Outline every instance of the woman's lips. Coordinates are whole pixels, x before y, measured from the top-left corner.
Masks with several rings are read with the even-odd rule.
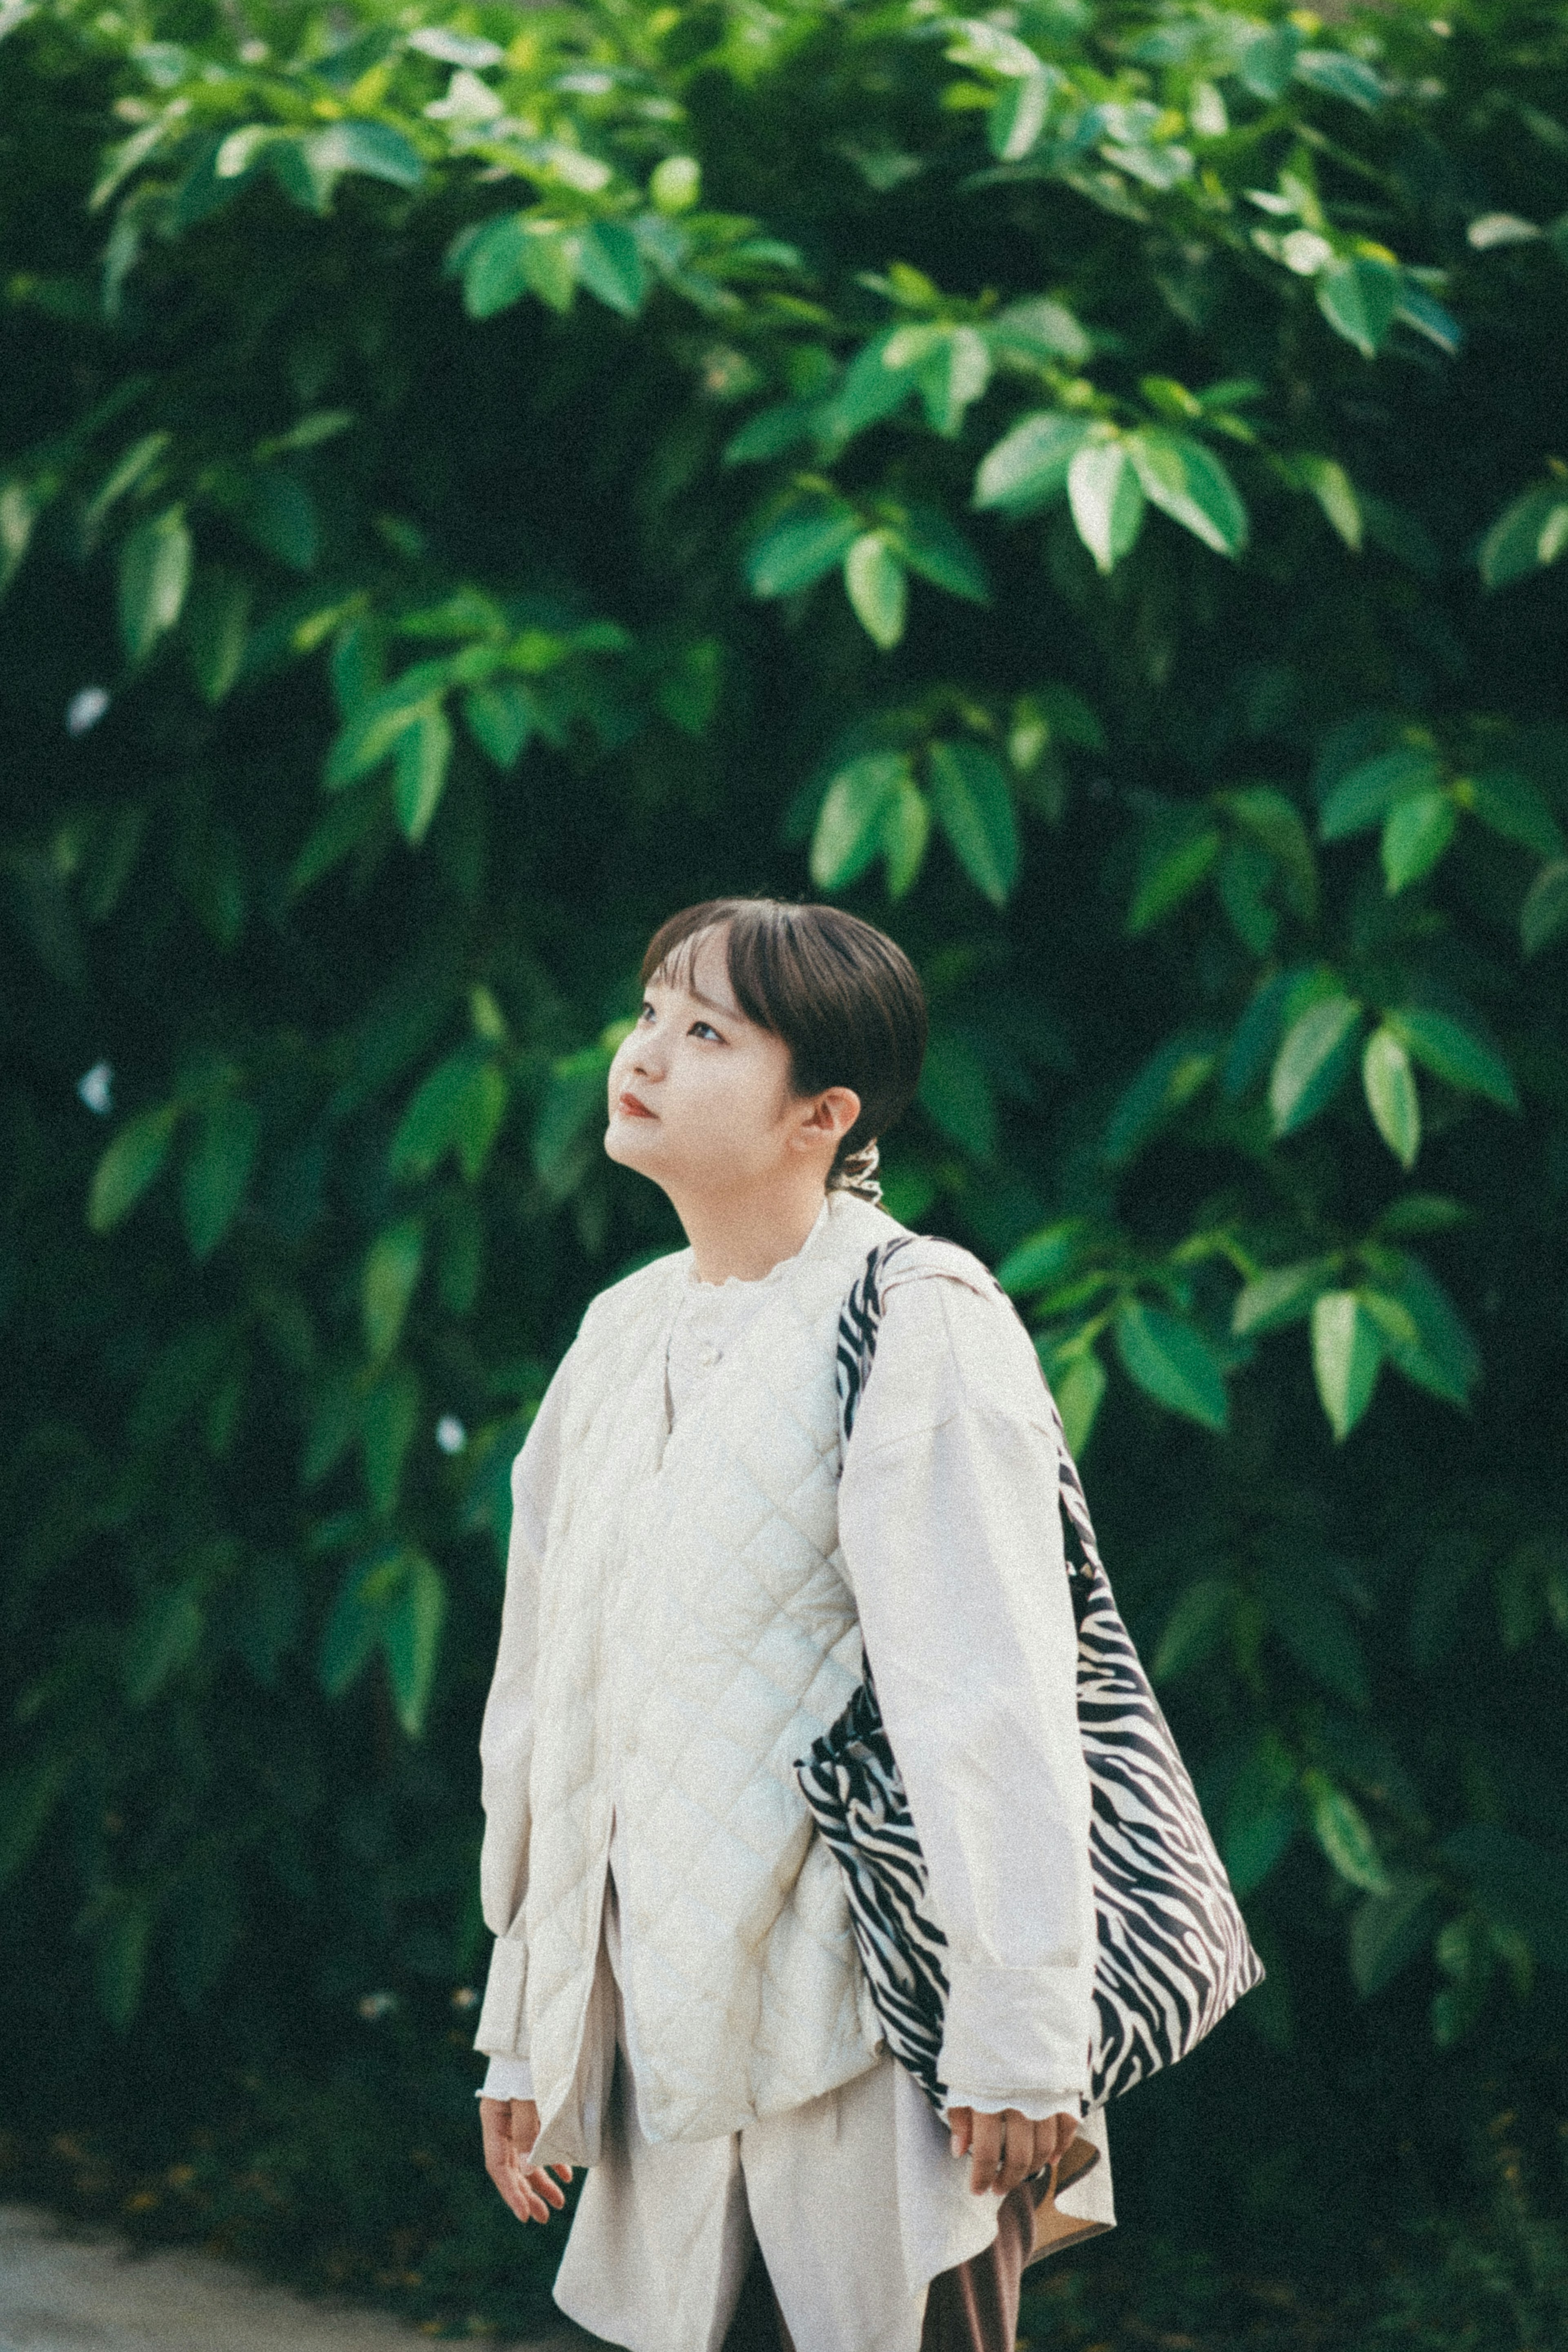
[[[653,1118],[658,1117],[631,1094],[624,1092],[618,1097],[618,1107],[629,1116],[647,1118]]]

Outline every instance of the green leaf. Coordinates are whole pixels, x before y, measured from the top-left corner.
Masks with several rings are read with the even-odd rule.
[[[1017,881],[1020,845],[1012,795],[1005,772],[993,754],[975,743],[962,739],[932,743],[928,755],[932,810],[960,862],[978,888],[997,907],[1005,904]]]
[[[637,316],[647,297],[647,280],[639,247],[632,231],[621,223],[602,221],[588,228],[582,237],[575,263],[577,279],[599,300],[626,318]]]
[[[1228,1633],[1237,1596],[1237,1588],[1226,1578],[1205,1578],[1189,1587],[1177,1601],[1167,1621],[1151,1668],[1155,1684],[1171,1681],[1208,1660],[1221,1645]]]
[[[376,1645],[384,1622],[389,1566],[395,1577],[399,1555],[383,1553],[370,1562],[354,1563],[346,1570],[323,1631],[317,1659],[317,1676],[321,1688],[330,1697],[341,1697],[359,1677]]]
[[[1227,919],[1242,942],[1256,958],[1267,954],[1278,934],[1279,916],[1264,893],[1273,877],[1270,859],[1257,843],[1242,838],[1233,838],[1226,843],[1219,861],[1215,877],[1217,894]]]
[[[1350,1066],[1361,1018],[1361,1007],[1353,999],[1339,992],[1310,1004],[1288,1030],[1272,1066],[1268,1094],[1274,1137],[1292,1133],[1318,1115],[1331,1101]]]
[[[1371,1690],[1365,1654],[1360,1637],[1326,1578],[1310,1558],[1286,1557],[1265,1561],[1260,1590],[1268,1623],[1297,1662],[1316,1682],[1360,1711],[1370,1705]]]
[[[1075,527],[1102,573],[1108,573],[1134,546],[1142,528],[1145,507],[1144,492],[1125,441],[1099,439],[1079,448],[1068,467],[1068,501]]]
[[[1227,1801],[1221,1841],[1224,1863],[1237,1898],[1245,1899],[1265,1881],[1288,1849],[1299,1824],[1295,1771],[1276,1733],[1267,1732],[1236,1775]]]
[[[1290,471],[1297,483],[1307,489],[1316,500],[1333,530],[1352,552],[1360,552],[1363,537],[1363,517],[1361,500],[1348,474],[1337,461],[1311,453],[1298,453],[1290,461]]]
[[[1191,1324],[1161,1308],[1135,1299],[1126,1301],[1116,1315],[1114,1328],[1118,1354],[1124,1370],[1139,1387],[1158,1402],[1215,1432],[1224,1432],[1229,1416],[1223,1365],[1205,1338]]]
[[[1383,1332],[1355,1291],[1337,1290],[1323,1292],[1314,1302],[1310,1314],[1313,1369],[1320,1397],[1337,1440],[1342,1441],[1363,1415],[1374,1391],[1384,1352]]]
[[[550,1199],[563,1202],[574,1190],[589,1160],[589,1146],[601,1144],[607,1120],[607,1077],[613,1053],[597,1045],[556,1062],[534,1125],[532,1153],[535,1171]]]
[[[1479,1029],[1459,1016],[1423,1007],[1408,1007],[1385,1013],[1385,1024],[1421,1065],[1458,1089],[1478,1093],[1503,1108],[1518,1110],[1520,1107],[1510,1074],[1500,1053]]]
[[[967,409],[984,394],[992,373],[991,351],[982,331],[971,326],[952,326],[934,330],[935,341],[917,368],[917,383],[928,420],[933,431],[947,438],[955,438],[963,427]],[[917,328],[903,331],[904,336],[922,336],[934,331]],[[889,358],[901,353],[900,339],[896,337],[889,351]]]
[[[1247,510],[1223,462],[1211,451],[1192,437],[1151,427],[1130,436],[1125,444],[1146,499],[1215,551],[1231,557],[1239,553],[1247,542],[1248,528]]]
[[[856,539],[844,559],[843,572],[846,588],[852,608],[873,642],[885,651],[898,643],[904,633],[907,602],[907,576],[886,531],[875,530]]]
[[[821,410],[818,420],[819,438],[831,448],[841,447],[856,436],[895,413],[915,390],[915,364],[895,365],[889,355],[898,331],[888,331],[862,346],[847,366],[836,390]]]
[[[119,617],[121,636],[129,660],[135,665],[144,660],[161,637],[174,626],[180,618],[191,576],[193,555],[191,537],[181,508],[174,507],[137,526],[122,545],[119,561]]]
[[[1108,1376],[1100,1359],[1091,1349],[1080,1350],[1047,1368],[1047,1379],[1062,1421],[1064,1436],[1069,1454],[1078,1461],[1089,1444],[1100,1402],[1108,1384]]]
[[[182,1181],[182,1211],[187,1241],[194,1256],[200,1262],[212,1255],[226,1235],[244,1199],[258,1146],[262,1122],[258,1108],[243,1098],[226,1095],[208,1110],[185,1162]]]
[[[1246,1284],[1234,1301],[1231,1328],[1237,1337],[1276,1330],[1307,1317],[1316,1297],[1332,1278],[1332,1261],[1320,1257],[1272,1268]]]
[[[1401,1251],[1394,1273],[1380,1277],[1379,1290],[1396,1303],[1414,1328],[1414,1338],[1393,1324],[1382,1331],[1384,1352],[1403,1376],[1448,1402],[1464,1408],[1482,1370],[1480,1354],[1474,1339],[1443,1286],[1420,1258]]]
[[[1407,1171],[1414,1166],[1419,1150],[1421,1132],[1419,1098],[1408,1055],[1398,1037],[1386,1025],[1380,1025],[1368,1038],[1363,1055],[1363,1085],[1368,1107],[1380,1136]]]
[[[386,814],[386,801],[378,782],[363,782],[336,795],[308,835],[289,874],[288,889],[290,898],[305,891],[357,847]]]
[[[1387,93],[1377,74],[1363,60],[1337,50],[1305,50],[1295,58],[1294,78],[1314,89],[1345,100],[1365,111],[1375,112],[1383,106]]]
[[[1387,1898],[1393,1892],[1392,1884],[1366,1821],[1352,1798],[1320,1775],[1311,1775],[1309,1783],[1312,1827],[1326,1858],[1343,1879],[1373,1895]]]
[[[393,794],[395,808],[402,832],[413,845],[422,841],[441,799],[445,788],[453,744],[452,728],[442,707],[437,703],[422,709],[415,724],[401,734],[396,744]]]
[[[157,1590],[144,1599],[130,1629],[121,1659],[121,1679],[128,1706],[138,1710],[147,1706],[192,1658],[200,1642],[205,1622],[198,1598],[188,1585]]]
[[[1217,1048],[1211,1033],[1184,1030],[1167,1041],[1147,1062],[1118,1099],[1107,1122],[1101,1144],[1101,1158],[1112,1168],[1128,1165],[1148,1141],[1201,1089],[1213,1072]]]
[[[1484,585],[1489,590],[1504,587],[1557,561],[1568,546],[1568,483],[1554,480],[1529,490],[1505,509],[1489,530],[1479,551],[1479,567]]]
[[[1074,1216],[1046,1226],[1011,1250],[996,1269],[995,1277],[1001,1287],[1011,1296],[1027,1295],[1054,1284],[1074,1260],[1083,1242],[1086,1220]]]
[[[439,1064],[426,1077],[407,1106],[388,1154],[392,1172],[402,1181],[418,1181],[431,1174],[449,1150],[457,1153],[469,1183],[479,1181],[507,1108],[508,1088],[504,1075],[489,1054],[468,1045]]]
[[[471,735],[493,763],[504,772],[515,766],[534,730],[534,706],[527,689],[518,683],[503,682],[475,688],[463,698],[463,714]]]
[[[862,530],[856,511],[841,502],[801,512],[797,509],[774,525],[750,550],[746,570],[752,593],[761,599],[794,593],[813,584],[840,564]]]
[[[322,782],[330,792],[357,781],[381,764],[395,749],[402,736],[416,728],[425,712],[437,707],[451,676],[451,663],[443,659],[416,663],[354,710],[330,749]]]
[[[1084,420],[1055,411],[1038,411],[1024,416],[992,449],[977,468],[973,503],[979,509],[996,509],[1016,519],[1037,511],[1064,495],[1069,465],[1089,438],[1089,427]]]
[[[396,1508],[404,1462],[419,1423],[420,1389],[417,1377],[407,1365],[394,1365],[364,1398],[360,1412],[360,1435],[367,1488],[377,1511],[389,1517]]]
[[[1316,293],[1319,309],[1335,331],[1369,360],[1375,358],[1393,324],[1401,302],[1402,277],[1397,268],[1376,258],[1359,257],[1330,262],[1316,277]]]
[[[1458,819],[1454,799],[1447,791],[1425,791],[1398,800],[1384,821],[1381,851],[1387,894],[1394,895],[1428,873],[1443,856],[1453,837]]]
[[[17,1766],[0,1775],[0,1887],[5,1885],[26,1864],[69,1782],[69,1759],[56,1751],[33,1763]]]
[[[413,1738],[422,1734],[435,1676],[447,1603],[447,1586],[437,1567],[420,1551],[404,1555],[404,1578],[385,1613],[381,1636],[396,1714],[403,1729]]]
[[[45,502],[36,486],[13,478],[0,484],[0,596],[4,595],[26,557],[37,520]]]
[[[1536,876],[1521,908],[1520,926],[1522,951],[1528,957],[1537,954],[1568,930],[1568,859],[1560,859],[1543,866]]]
[[[1372,1895],[1358,1907],[1352,1923],[1349,1947],[1352,1975],[1362,1999],[1371,1999],[1388,1986],[1414,1958],[1429,1948],[1441,1910],[1441,1882],[1418,1873],[1391,1874],[1386,1895]]]
[[[907,509],[895,535],[899,552],[910,571],[946,592],[980,605],[991,602],[990,583],[981,561],[968,541],[938,509],[917,505]]]
[[[1128,936],[1137,936],[1152,928],[1192,895],[1215,863],[1224,838],[1201,810],[1181,803],[1164,807],[1144,828],[1132,900],[1125,921]]]
[[[905,782],[885,804],[878,842],[886,862],[886,879],[889,897],[895,901],[904,896],[917,878],[923,865],[931,823],[930,804],[911,782]]]
[[[238,517],[249,536],[263,551],[291,570],[306,572],[315,565],[320,550],[320,523],[315,503],[304,483],[279,467],[259,469],[250,477],[238,505]]]
[[[362,1276],[361,1304],[366,1346],[373,1360],[383,1361],[396,1348],[406,1315],[424,1265],[425,1229],[421,1219],[408,1216],[378,1234],[366,1255]]]
[[[1324,800],[1320,815],[1320,837],[1326,842],[1337,841],[1378,824],[1403,800],[1439,790],[1443,780],[1441,765],[1429,751],[1403,747],[1356,766],[1340,780]]]
[[[1016,162],[1030,152],[1037,142],[1046,122],[1054,89],[1058,85],[1047,69],[1042,68],[1030,75],[1007,81],[998,93],[987,115],[986,136],[991,152],[1003,163]]]
[[[128,1121],[104,1152],[95,1171],[89,1197],[88,1223],[92,1232],[104,1235],[117,1226],[153,1182],[165,1165],[179,1114],[176,1105],[166,1104],[143,1112]]]
[[[952,1033],[938,1032],[931,1040],[921,1076],[917,1098],[941,1131],[983,1163],[994,1159],[997,1139],[995,1106],[987,1072],[971,1048]]]
[[[1380,1213],[1373,1228],[1378,1235],[1412,1236],[1449,1230],[1467,1221],[1472,1213],[1463,1204],[1447,1196],[1418,1192],[1401,1197]]]
[[[819,411],[809,402],[784,402],[772,404],[753,414],[724,446],[721,462],[727,467],[742,464],[768,462],[812,437],[813,428],[820,423]]]
[[[988,322],[986,332],[994,349],[1017,351],[1029,358],[1062,360],[1076,367],[1084,365],[1093,355],[1093,343],[1079,320],[1061,302],[1042,297],[1031,297],[1009,305]]]
[[[247,646],[251,602],[250,583],[236,573],[204,568],[198,571],[184,608],[184,638],[193,676],[205,699],[215,706],[225,698],[239,676]]]
[[[844,887],[866,871],[882,846],[882,826],[895,800],[912,785],[909,761],[902,752],[886,751],[865,753],[838,771],[828,785],[813,835],[809,862],[811,878],[819,889]]]
[[[485,320],[515,303],[531,289],[530,257],[531,232],[527,215],[514,212],[489,222],[466,246],[462,262],[464,308],[470,319]],[[571,299],[573,277],[569,266],[566,272],[566,301]]]
[[[1316,912],[1318,884],[1316,863],[1307,829],[1294,803],[1274,787],[1259,784],[1221,792],[1216,799],[1241,834],[1262,847],[1281,872],[1289,901],[1306,922],[1313,920]]]
[[[1526,780],[1509,772],[1489,772],[1460,782],[1454,796],[1494,832],[1545,858],[1562,858],[1565,852],[1562,830],[1542,794]]]
[[[353,173],[408,189],[417,185],[424,177],[424,165],[416,149],[395,126],[376,120],[342,120],[311,135],[306,143],[310,164],[319,174]]]

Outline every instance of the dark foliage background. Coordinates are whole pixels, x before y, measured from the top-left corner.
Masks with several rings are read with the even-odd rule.
[[[603,1086],[647,932],[673,907],[729,889],[841,895],[910,948],[934,1007],[921,1101],[885,1148],[890,1208],[984,1252],[1038,1331],[1126,1611],[1157,1673],[1270,1971],[1240,2017],[1116,2116],[1122,2232],[1050,2273],[1026,2324],[1065,2342],[1548,2344],[1564,2332],[1568,1754],[1564,1194],[1568,1194],[1568,717],[1563,709],[1568,52],[1560,10],[1521,0],[1315,16],[1183,0],[1044,0],[959,20],[937,3],[537,6],[0,4],[0,1314],[4,1319],[0,2147],[13,2184],[389,2296],[449,2332],[522,2323],[545,2290],[559,2236],[519,2235],[478,2172],[468,2038],[481,1971],[475,1737],[497,1629],[509,1461],[588,1296],[679,1235],[663,1201],[602,1158]]]

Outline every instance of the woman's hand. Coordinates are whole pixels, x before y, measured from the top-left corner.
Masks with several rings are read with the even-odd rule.
[[[536,2104],[531,2100],[504,2101],[482,2098],[479,2101],[486,2170],[508,2206],[521,2221],[548,2221],[551,2208],[563,2209],[565,2198],[550,2175],[568,2184],[574,2174],[570,2165],[530,2168],[526,2161],[539,2138],[540,2118]]]
[[[1065,2112],[1038,2122],[1031,2122],[1017,2110],[1009,2108],[999,2114],[977,2113],[966,2106],[947,2109],[954,2155],[972,2154],[972,2192],[1006,2194],[1032,2174],[1056,2165],[1078,2134],[1079,2117]]]

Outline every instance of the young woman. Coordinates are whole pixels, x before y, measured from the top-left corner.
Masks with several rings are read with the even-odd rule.
[[[479,2097],[488,2170],[519,2220],[547,2221],[575,2166],[589,2168],[554,2293],[559,2305],[602,2338],[648,2352],[1013,2352],[1020,2268],[1033,2250],[1112,2225],[1102,2116],[1082,2121],[1095,1945],[1087,1775],[1077,1727],[1074,1632],[1057,1501],[1058,1454],[1041,1371],[1024,1326],[979,1262],[956,1245],[921,1236],[887,1270],[882,1327],[849,1445],[840,1446],[835,1354],[840,1306],[872,1247],[905,1231],[877,1206],[876,1140],[914,1097],[927,1034],[919,979],[890,939],[835,908],[729,898],[673,916],[648,945],[640,1014],[610,1067],[605,1150],[668,1192],[690,1244],[616,1283],[591,1304],[512,1469],[513,1517],[500,1654],[482,1731],[485,1917],[497,1937],[477,2042],[492,2062]],[[942,2120],[887,2049],[854,1945],[839,1864],[815,1831],[793,1769],[857,1688],[864,1642],[930,1873],[930,1908],[949,1940]]]

